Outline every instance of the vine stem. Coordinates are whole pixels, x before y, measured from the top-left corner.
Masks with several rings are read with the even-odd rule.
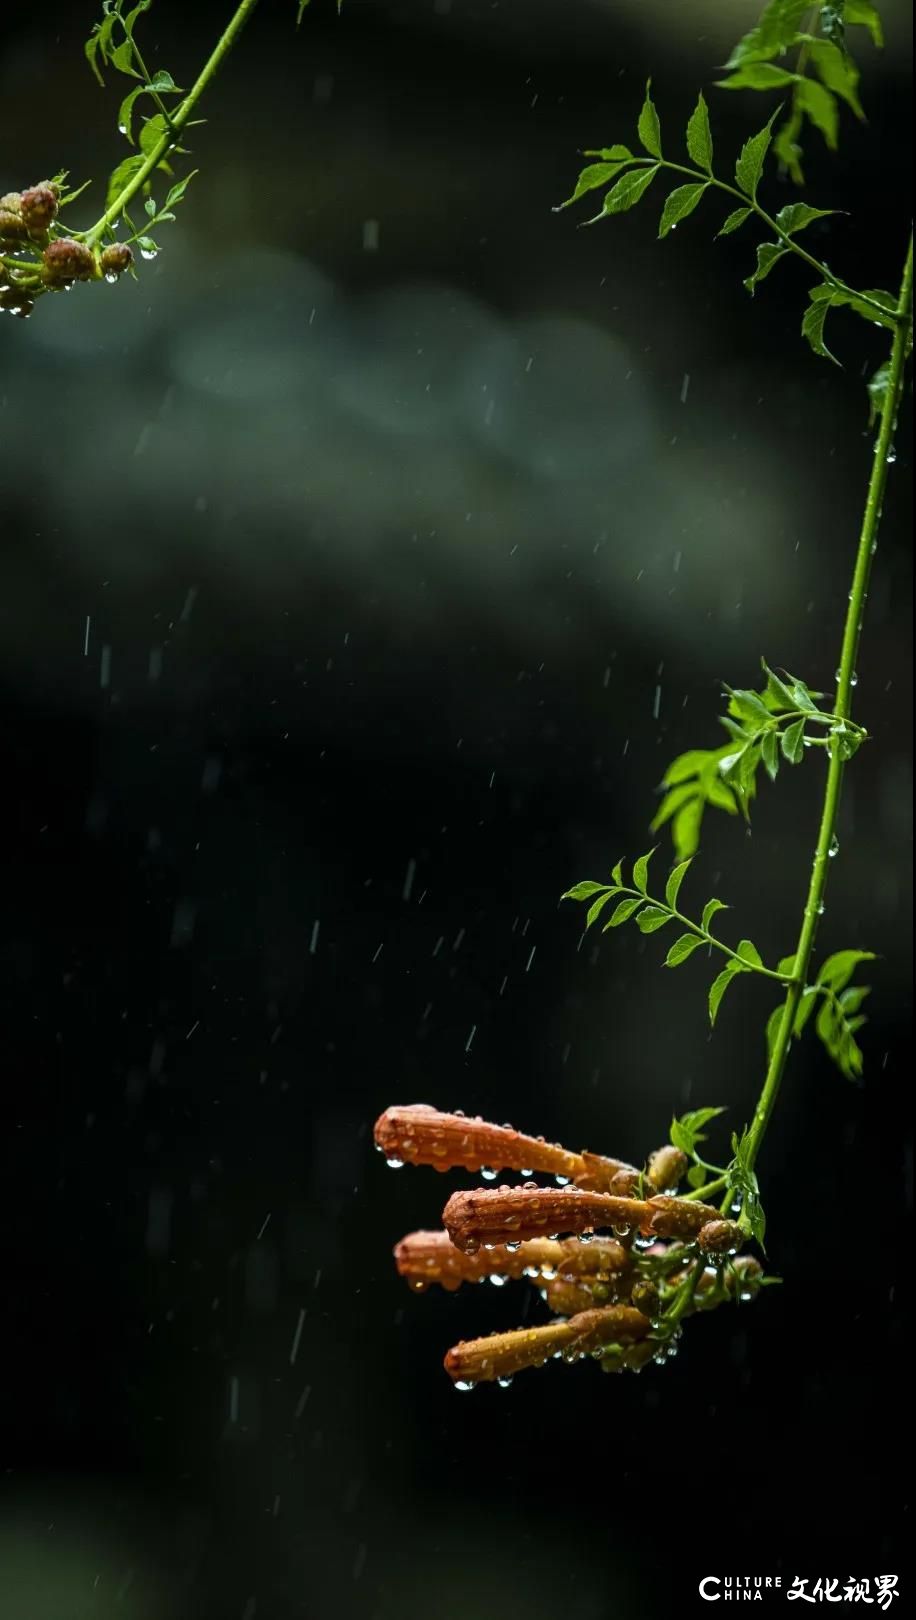
[[[94,247],[106,231],[118,220],[157,167],[174,147],[202,95],[221,67],[256,7],[258,0],[241,0],[237,8],[189,92],[175,111],[169,115],[166,129],[141,165],[98,220],[82,237],[88,247]]]
[[[834,713],[841,723],[849,717],[857,656],[873,558],[892,453],[892,444],[903,388],[913,296],[913,239],[911,231],[896,313],[896,322],[889,364],[888,383],[872,465],[856,557],[843,636]],[[811,877],[795,957],[793,974],[760,1097],[745,1142],[745,1164],[750,1170],[756,1161],[776,1103],[785,1070],[796,1014],[807,980],[818,921],[827,884],[830,851],[835,835],[845,763],[839,742],[835,737],[830,751],[821,818]]]

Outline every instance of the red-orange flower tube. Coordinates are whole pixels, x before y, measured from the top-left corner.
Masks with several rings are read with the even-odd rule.
[[[574,1356],[611,1344],[634,1343],[644,1338],[650,1327],[649,1319],[637,1310],[624,1306],[611,1306],[606,1308],[583,1311],[566,1321],[557,1321],[538,1327],[514,1330],[460,1343],[449,1350],[444,1363],[446,1371],[455,1382],[471,1385],[479,1382],[509,1379],[525,1368],[540,1366],[557,1353]]]
[[[509,1126],[501,1126],[461,1114],[445,1113],[423,1104],[390,1107],[379,1117],[374,1130],[375,1143],[389,1161],[431,1166],[441,1171],[459,1167],[476,1172],[488,1167],[495,1172],[509,1170],[545,1173],[571,1181],[586,1180],[589,1185],[607,1185],[620,1171],[635,1176],[637,1172],[621,1161],[573,1153],[561,1146],[522,1134]]]

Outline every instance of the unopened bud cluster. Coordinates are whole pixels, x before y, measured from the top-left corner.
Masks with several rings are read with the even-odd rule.
[[[670,1145],[656,1150],[641,1170],[624,1162],[566,1148],[477,1118],[416,1105],[388,1109],[375,1124],[375,1144],[393,1167],[409,1163],[480,1172],[487,1180],[512,1170],[526,1178],[522,1184],[485,1187],[454,1193],[444,1206],[442,1230],[409,1233],[394,1249],[397,1270],[418,1293],[435,1284],[451,1292],[466,1283],[523,1279],[534,1285],[554,1316],[548,1323],[459,1343],[445,1356],[445,1369],[460,1388],[484,1381],[508,1382],[518,1371],[558,1358],[571,1362],[589,1356],[609,1371],[638,1370],[673,1353],[682,1318],[728,1301],[749,1301],[758,1289],[763,1272],[756,1258],[737,1254],[745,1235],[740,1226],[694,1196],[678,1197],[675,1189],[689,1166],[685,1153]],[[549,1187],[529,1179],[539,1172],[555,1178]]]
[[[65,234],[59,222],[60,189],[56,182],[45,181],[19,192],[10,192],[0,197],[0,310],[23,316],[29,316],[36,298],[45,292],[66,290],[76,282],[117,278],[133,265],[133,252],[127,244],[113,243],[98,251],[79,237]]]

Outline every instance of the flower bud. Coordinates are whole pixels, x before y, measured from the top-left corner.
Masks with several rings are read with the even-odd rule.
[[[614,1196],[627,1197],[635,1196],[639,1185],[640,1173],[635,1168],[625,1167],[617,1172],[609,1181],[606,1190]]]
[[[117,277],[129,269],[133,262],[134,255],[130,246],[124,243],[114,243],[106,247],[102,252],[100,260],[100,268],[106,277],[112,276]]]
[[[664,1195],[656,1195],[648,1201],[650,1216],[650,1232],[662,1237],[694,1238],[706,1223],[720,1220],[719,1212],[713,1207],[690,1199]]]
[[[737,1222],[725,1219],[710,1220],[703,1225],[697,1235],[698,1246],[705,1251],[713,1253],[726,1253],[731,1250],[735,1250],[742,1245],[745,1235]]]
[[[17,191],[0,196],[0,242],[17,242],[28,234],[21,210],[22,196]]]
[[[59,238],[49,244],[42,255],[45,281],[52,287],[59,287],[75,280],[87,280],[95,275],[95,259],[91,249],[87,245],[72,238]]]
[[[23,192],[20,201],[22,221],[30,234],[39,235],[45,233],[56,216],[58,207],[58,194],[56,186],[44,182]]]
[[[650,1155],[647,1168],[647,1178],[654,1190],[658,1192],[664,1192],[674,1188],[685,1176],[688,1164],[687,1156],[679,1149],[669,1144],[658,1149]]]
[[[631,1291],[630,1298],[632,1306],[651,1318],[658,1314],[659,1302],[659,1294],[657,1285],[652,1281],[646,1278],[640,1278],[635,1282]]]

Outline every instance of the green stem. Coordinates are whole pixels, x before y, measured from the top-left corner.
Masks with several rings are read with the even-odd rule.
[[[701,1257],[694,1264],[684,1281],[679,1287],[671,1304],[662,1317],[663,1327],[663,1336],[667,1338],[673,1329],[688,1310],[692,1304],[700,1278],[705,1268],[705,1260]]]
[[[739,964],[743,970],[751,971],[775,980],[784,986],[790,983],[790,976],[745,959],[702,927],[664,901],[625,885],[619,885],[618,892],[641,898],[649,905],[665,911],[689,931]]]
[[[202,95],[221,67],[255,8],[258,0],[241,0],[233,16],[186,97],[168,118],[167,128],[136,172],[118,194],[102,216],[85,234],[83,239],[89,247],[94,247],[105,233],[122,215],[134,197],[177,143],[179,137]]]
[[[682,1195],[685,1199],[705,1201],[718,1192],[726,1189],[728,1177],[723,1173],[713,1181]]]
[[[911,233],[896,313],[896,323],[890,358],[887,392],[874,453],[844,629],[834,712],[842,723],[850,715],[852,690],[872,562],[876,547],[897,416],[902,395],[913,294],[913,241]],[[822,911],[829,867],[829,854],[835,835],[845,763],[837,738],[830,752],[820,825],[811,876],[795,957],[792,982],[787,995],[764,1083],[745,1145],[745,1164],[751,1170],[757,1158],[780,1090],[799,1004],[807,981],[819,915]]]

